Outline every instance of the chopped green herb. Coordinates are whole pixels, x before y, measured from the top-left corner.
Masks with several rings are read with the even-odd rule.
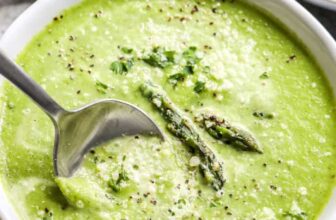
[[[126,54],[131,54],[134,50],[132,48],[123,47],[122,46],[121,51]]]
[[[188,74],[189,75],[194,74],[195,70],[195,67],[192,65],[186,65],[183,69],[183,73]]]
[[[129,178],[125,170],[122,168],[118,176],[117,180],[115,180],[111,178],[108,182],[108,186],[112,188],[111,189],[115,192],[119,192],[121,189],[121,183],[125,182],[129,180]]]
[[[166,66],[167,61],[165,57],[159,54],[158,54],[152,53],[154,54],[149,55],[149,57],[143,59],[145,63],[149,64],[149,65],[154,67],[165,68]]]
[[[262,119],[273,119],[275,117],[273,113],[258,112],[254,112],[253,115],[255,117]]]
[[[177,208],[182,209],[187,203],[185,199],[179,199],[176,204],[177,204]]]
[[[269,77],[268,73],[266,72],[265,72],[258,77],[261,79],[268,79]]]
[[[168,61],[169,62],[175,64],[177,61],[177,55],[175,51],[165,51],[164,54],[166,57]]]
[[[197,81],[194,88],[194,91],[199,94],[200,93],[201,93],[206,89],[205,84],[205,82],[199,81]]]
[[[169,80],[169,84],[170,83],[174,86],[176,86],[178,82],[183,82],[185,80],[186,76],[186,74],[182,73],[175,73],[177,74],[170,75],[168,79]]]
[[[188,49],[184,51],[182,55],[183,55],[183,57],[186,61],[188,65],[194,65],[200,62],[201,58],[197,55],[197,48],[195,47],[189,47]]]
[[[147,57],[143,58],[143,61],[149,65],[154,67],[163,68],[175,63],[176,59],[175,55],[177,54],[173,51],[165,51],[163,48],[159,47],[154,47],[152,51]]]
[[[124,61],[124,70],[127,72],[129,72],[131,69],[134,63],[132,59],[127,59],[129,60]]]
[[[114,73],[119,74],[124,74],[128,73],[131,69],[133,65],[133,59],[125,59],[127,60],[122,60],[116,61],[111,64],[110,68]]]
[[[99,81],[96,81],[96,87],[97,91],[103,94],[106,94],[106,90],[108,89],[108,85],[105,84]]]
[[[193,74],[194,73],[194,69],[193,66],[188,65],[186,66],[185,66],[181,72],[171,75],[170,75],[168,79],[171,84],[175,87],[176,86],[178,82],[183,82],[188,76],[189,75]]]
[[[112,63],[110,68],[114,73],[121,74],[123,73],[123,64],[121,62],[117,61],[116,61]]]
[[[108,186],[115,192],[119,192],[120,190],[120,186],[119,186],[114,182],[116,181],[110,180],[108,182]]]
[[[210,208],[218,207],[222,205],[221,204],[220,201],[216,200],[211,200],[210,203]]]
[[[187,203],[185,199],[179,199],[177,203],[180,204],[186,205]]]

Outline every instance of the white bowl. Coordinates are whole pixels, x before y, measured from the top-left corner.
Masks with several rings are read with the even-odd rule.
[[[304,43],[309,51],[312,53],[319,64],[324,71],[333,89],[334,97],[336,94],[336,43],[330,35],[316,19],[298,3],[292,0],[245,0],[266,11],[270,15],[280,21]],[[39,0],[29,8],[14,22],[1,39],[0,46],[10,57],[14,59],[37,32],[41,30],[62,10],[81,1],[79,0]],[[0,188],[0,217],[4,220],[13,220],[18,219],[13,208],[1,187]],[[336,219],[336,190],[321,216],[319,220],[327,220]]]
[[[304,0],[306,1],[319,6],[323,7],[327,9],[334,10],[336,10],[336,0]]]

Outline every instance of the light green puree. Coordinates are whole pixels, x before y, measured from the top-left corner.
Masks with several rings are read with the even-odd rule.
[[[127,137],[116,140],[89,153],[80,169],[69,179],[55,179],[52,163],[52,154],[54,133],[52,123],[36,105],[12,85],[5,84],[3,95],[0,165],[1,182],[21,219],[248,219],[316,219],[327,202],[333,188],[336,171],[336,116],[331,91],[320,70],[304,49],[285,30],[256,10],[238,1],[163,1],[85,0],[78,5],[64,12],[31,41],[18,58],[17,62],[63,106],[72,109],[101,98],[115,98],[130,102],[144,109],[159,125],[165,132],[166,140],[162,143],[155,137]],[[179,110],[179,114],[188,119],[194,129],[223,165],[223,172],[226,182],[222,190],[214,190],[201,174],[198,167],[199,158],[185,144],[166,129],[167,122],[149,100],[141,94],[139,88],[146,80],[160,86]],[[264,154],[239,150],[212,137],[194,121],[195,116],[206,113],[215,115],[250,132],[258,143]],[[189,52],[193,58],[189,64],[184,57]],[[161,63],[156,63],[155,55],[159,55]],[[159,53],[152,52],[158,47]]]

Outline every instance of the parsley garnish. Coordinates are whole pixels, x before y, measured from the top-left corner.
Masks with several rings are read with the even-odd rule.
[[[183,73],[188,74],[194,74],[195,71],[195,67],[192,65],[186,65],[183,69]]]
[[[173,64],[175,64],[177,61],[177,56],[175,51],[165,51],[164,54],[166,57],[168,61],[169,62]]]
[[[183,57],[186,61],[188,65],[192,65],[191,66],[196,64],[200,62],[201,58],[197,55],[197,48],[195,47],[189,47],[188,49],[184,51],[182,55],[183,55]]]
[[[185,80],[186,76],[186,74],[182,72],[181,73],[177,73],[172,75],[170,75],[168,79],[170,83],[174,86],[176,86],[178,82],[183,82]]]
[[[103,94],[106,94],[106,90],[108,89],[108,85],[105,84],[99,81],[96,81],[96,87],[97,91]]]
[[[133,52],[134,50],[132,48],[122,47],[121,50],[123,53],[128,54],[134,53]]]
[[[149,65],[155,67],[162,68],[162,69],[176,62],[176,52],[174,51],[165,51],[163,48],[159,47],[155,47],[152,51],[147,57],[143,58],[143,61]]]
[[[255,111],[257,112],[253,112],[253,116],[261,119],[272,119],[274,118],[274,114],[272,113],[259,112]]]
[[[123,64],[121,63],[122,62],[116,61],[111,64],[110,68],[114,73],[121,74],[123,73]]]
[[[123,60],[115,61],[111,64],[110,68],[114,73],[123,75],[124,74],[128,73],[131,69],[133,65],[133,60],[131,59],[126,59],[128,60]]]
[[[204,91],[206,87],[205,86],[205,82],[199,81],[197,81],[194,88],[194,91],[199,94],[200,93]]]
[[[268,79],[269,77],[268,73],[266,72],[265,72],[258,77],[261,79]]]
[[[108,186],[112,188],[111,189],[115,192],[119,192],[121,188],[121,183],[124,182],[128,181],[129,179],[129,178],[125,170],[122,168],[118,176],[118,179],[116,180],[110,179],[108,182]]]

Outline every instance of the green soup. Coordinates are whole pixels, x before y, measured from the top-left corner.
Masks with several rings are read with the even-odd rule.
[[[164,142],[154,137],[135,136],[117,139],[91,151],[86,157],[80,169],[70,178],[54,178],[52,156],[54,133],[52,122],[34,103],[9,83],[5,83],[2,95],[0,165],[1,183],[21,219],[258,219],[317,219],[328,200],[335,184],[336,164],[336,118],[334,100],[331,90],[320,69],[306,51],[279,25],[257,10],[239,1],[208,1],[176,0],[168,1],[84,0],[79,4],[65,11],[32,40],[16,61],[63,106],[71,110],[102,98],[120,99],[135,104],[147,112],[164,131],[166,138]],[[158,103],[145,97],[139,89],[147,81],[157,85],[174,106],[179,117],[188,122],[188,128],[174,124],[175,130],[171,128],[168,117],[157,107]],[[221,127],[221,133],[210,133],[208,124],[201,125],[194,119],[203,114],[209,114],[227,120],[233,127]],[[213,160],[213,156],[218,161],[205,169],[216,170],[224,185],[216,188],[211,183],[219,178],[210,176],[201,169],[205,160]],[[240,150],[244,145],[238,139],[241,131],[249,135],[259,149],[259,153],[250,149]],[[214,153],[211,157],[204,157],[197,147],[200,142]],[[183,139],[192,130],[192,136],[199,139],[198,143]]]

